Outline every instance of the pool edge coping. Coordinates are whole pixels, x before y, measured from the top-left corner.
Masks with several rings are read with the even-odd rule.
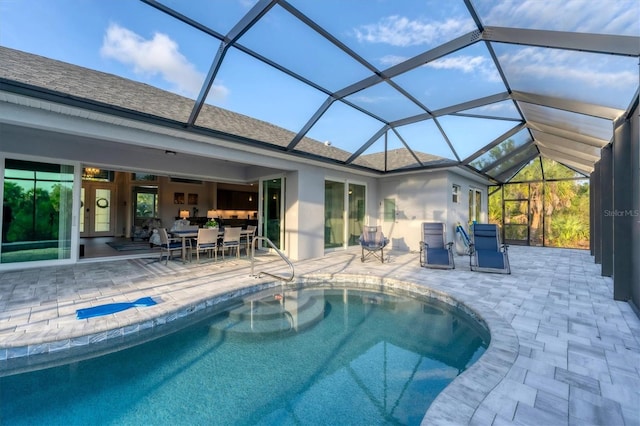
[[[148,329],[166,325],[235,297],[248,295],[280,286],[284,288],[314,284],[329,280],[332,284],[351,283],[373,291],[377,285],[379,290],[400,289],[417,295],[430,297],[461,308],[488,328],[491,338],[489,346],[483,355],[470,367],[452,381],[434,400],[425,414],[421,424],[469,424],[483,401],[506,376],[517,358],[519,346],[517,335],[511,325],[489,306],[451,288],[442,289],[432,283],[421,283],[416,280],[391,278],[362,274],[332,273],[324,274],[312,273],[298,277],[291,283],[281,283],[277,281],[263,281],[245,285],[216,294],[185,301],[169,311],[153,317],[139,313],[136,321],[130,321],[118,327],[75,338],[63,346],[56,346],[59,342],[50,342],[39,344],[41,351],[35,352],[30,351],[32,344],[26,346],[4,349],[13,351],[14,357],[1,359],[0,363],[5,363],[10,360],[23,359],[28,366],[29,358],[42,354],[58,352],[61,357],[69,349],[87,348],[107,340],[115,340],[124,336],[134,336]],[[18,371],[11,374],[18,374],[23,371]],[[59,364],[64,363],[62,357]]]

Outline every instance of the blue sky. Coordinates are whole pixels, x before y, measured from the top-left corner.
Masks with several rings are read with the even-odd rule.
[[[195,99],[220,42],[136,0],[0,0],[0,45],[22,50],[136,80]],[[290,0],[291,4],[316,21],[372,65],[382,70],[476,28],[461,0]],[[626,108],[638,83],[637,58],[626,58],[503,44],[495,48],[513,89]],[[297,132],[324,101],[327,95],[271,68],[237,50],[230,49],[206,102],[270,122]],[[333,91],[370,76],[366,68],[305,27],[278,5],[240,40],[242,44]],[[554,1],[530,0],[511,1],[473,0],[485,25],[640,36],[640,3],[636,0],[563,0],[560,14]],[[410,91],[431,110],[505,91],[484,43],[474,45],[398,77],[393,81]],[[330,140],[335,146],[354,151],[382,126],[380,122],[336,103],[308,134],[321,141]],[[168,0],[164,3],[224,34],[256,3],[249,0],[186,1]],[[390,121],[421,112],[418,108],[385,83],[352,95],[349,100]],[[474,120],[463,126],[452,124],[448,130],[453,145],[468,144],[459,151],[468,152],[468,146],[481,146],[505,131],[506,124]],[[428,133],[428,140],[413,143],[415,149],[454,158],[438,132],[414,126],[399,131],[415,138]],[[514,117],[513,107],[508,101],[485,109],[495,115]],[[477,137],[472,143],[467,141],[470,132]]]

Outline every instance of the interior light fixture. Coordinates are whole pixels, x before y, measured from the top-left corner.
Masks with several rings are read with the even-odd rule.
[[[93,177],[99,174],[100,174],[101,170],[99,168],[91,167],[85,167],[84,170],[85,175],[89,177]]]
[[[210,219],[214,219],[216,216],[216,211],[213,209],[207,211],[207,218]]]
[[[189,218],[190,214],[188,210],[180,210],[179,215],[179,216],[181,219],[185,219]]]

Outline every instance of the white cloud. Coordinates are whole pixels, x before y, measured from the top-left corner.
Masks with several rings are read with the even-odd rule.
[[[359,95],[355,95],[352,99],[353,101],[362,103],[367,104],[380,104],[385,102],[388,101],[388,98],[381,96],[375,96]]]
[[[602,59],[596,60],[596,54],[586,54],[579,52],[551,49],[544,49],[533,47],[528,47],[519,50],[512,54],[503,54],[499,59],[509,78],[514,81],[563,81],[593,88],[614,88],[625,89],[637,85],[638,76],[636,71],[617,65],[611,62],[621,61],[625,58],[597,55]]]
[[[485,62],[485,58],[478,56],[474,56],[476,57],[462,55],[462,56],[445,57],[434,61],[427,64],[427,66],[438,69],[455,69],[468,73],[472,72]]]
[[[614,34],[636,35],[640,34],[640,26],[637,21],[640,14],[640,3],[636,0],[611,0],[607,1],[589,0],[566,0],[562,1],[560,14],[558,3],[551,1],[529,0],[514,1],[508,0],[497,3],[493,0],[483,0],[478,2],[479,9],[488,9],[487,13],[482,15],[483,22],[488,25],[519,27],[564,31],[569,31]]]
[[[167,82],[174,86],[174,90],[181,94],[194,97],[199,94],[204,78],[204,74],[200,73],[179,50],[178,44],[165,34],[156,32],[151,39],[146,39],[132,31],[115,24],[111,24],[106,31],[100,53],[105,57],[114,59],[122,63],[133,66],[133,71],[137,74],[151,77],[159,75]],[[214,86],[209,96],[217,98],[223,98],[227,96],[229,90],[223,86]]]
[[[458,55],[456,56],[450,56],[438,59],[427,64],[425,66],[437,69],[456,70],[468,73],[480,74],[486,80],[492,82],[497,82],[501,80],[497,71],[493,65],[493,63],[486,58],[481,56]]]
[[[374,24],[363,25],[353,30],[355,36],[359,42],[376,43],[388,44],[393,46],[404,47],[418,45],[434,45],[443,41],[449,40],[462,33],[473,30],[475,28],[471,19],[449,19],[445,21],[432,21],[410,20],[409,18],[393,15],[382,19],[378,22]]]
[[[410,58],[406,57],[397,55],[386,55],[379,59],[379,61],[383,66],[390,67],[399,64]]]

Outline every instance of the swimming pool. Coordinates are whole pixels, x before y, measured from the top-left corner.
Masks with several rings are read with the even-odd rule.
[[[374,292],[356,288],[308,288],[285,291],[278,287],[228,303],[227,309],[175,333],[135,347],[100,357],[53,368],[0,378],[0,409],[3,424],[165,424],[183,422],[202,424],[327,424],[420,423],[432,399],[459,374],[482,355],[489,342],[488,332],[475,319],[445,303],[424,297],[409,297],[401,292]]]

